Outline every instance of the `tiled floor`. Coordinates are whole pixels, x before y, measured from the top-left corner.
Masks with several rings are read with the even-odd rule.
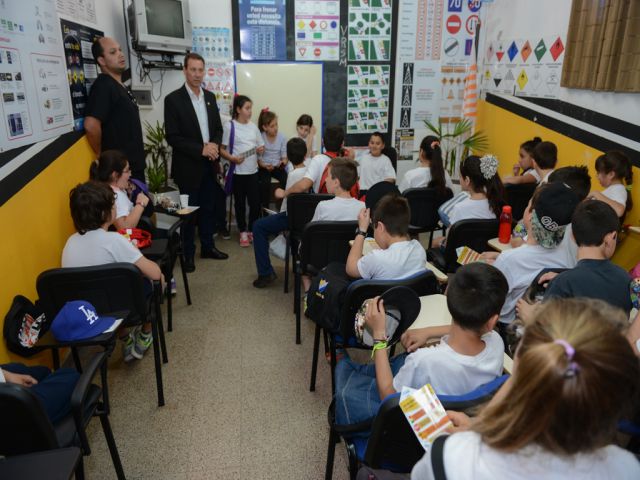
[[[330,376],[327,361],[321,360],[315,393],[308,390],[314,329],[310,321],[303,319],[302,344],[296,345],[291,293],[283,294],[283,262],[273,262],[280,278],[274,286],[259,291],[251,285],[255,275],[253,248],[241,249],[235,240],[218,240],[217,246],[231,255],[229,261],[196,260],[197,271],[189,275],[193,304],[187,307],[180,277],[174,311],[174,331],[167,334],[169,361],[163,368],[166,406],[157,408],[152,353],[133,365],[124,365],[119,349],[110,361],[109,380],[112,407],[111,422],[127,479],[324,479],[328,431],[326,414],[330,399]],[[90,427],[91,455],[84,461],[88,479],[116,478],[99,421],[93,421]],[[333,477],[337,480],[348,478],[344,448],[341,443],[338,447]]]

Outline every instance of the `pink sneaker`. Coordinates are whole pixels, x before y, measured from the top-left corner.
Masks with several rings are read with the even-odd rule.
[[[253,243],[253,233],[251,232],[247,232],[249,242],[252,243]]]
[[[248,232],[241,232],[240,234],[240,238],[239,243],[241,247],[245,248],[250,246],[249,236]]]

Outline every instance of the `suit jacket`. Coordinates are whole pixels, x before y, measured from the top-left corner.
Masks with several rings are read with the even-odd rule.
[[[201,154],[205,142],[220,144],[222,139],[223,129],[216,101],[214,94],[203,89],[208,121],[209,134],[210,138],[203,140],[197,116],[190,97],[184,86],[172,92],[165,97],[164,113],[166,137],[167,141],[172,148],[172,177],[180,188],[198,188],[208,165],[211,165],[211,172],[215,168],[214,164]]]

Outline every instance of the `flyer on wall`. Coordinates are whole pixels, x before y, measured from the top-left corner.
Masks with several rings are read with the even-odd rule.
[[[238,0],[238,9],[239,15],[241,60],[283,61],[287,60],[286,43],[286,0]]]
[[[392,9],[391,0],[349,0],[348,35],[348,61],[389,61],[391,56],[391,39]]]
[[[294,20],[295,30],[295,48],[297,61],[339,61],[340,23],[340,0],[295,0],[295,16]]]
[[[67,78],[70,90],[74,122],[74,130],[79,131],[83,130],[84,112],[91,86],[98,75],[98,67],[92,55],[91,48],[94,40],[104,36],[103,32],[76,23],[60,19],[67,71]]]

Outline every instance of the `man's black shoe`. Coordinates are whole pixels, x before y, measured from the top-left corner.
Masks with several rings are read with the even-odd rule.
[[[269,274],[271,275],[262,276],[258,276],[258,278],[253,282],[253,286],[257,288],[264,288],[272,284],[277,278],[276,274],[274,273]]]
[[[222,252],[216,248],[213,248],[209,250],[203,250],[201,253],[201,258],[206,258],[219,260],[223,260],[228,259],[228,254]]]
[[[184,269],[186,273],[191,273],[195,271],[195,267],[194,258],[192,257],[186,257],[184,263]]]

